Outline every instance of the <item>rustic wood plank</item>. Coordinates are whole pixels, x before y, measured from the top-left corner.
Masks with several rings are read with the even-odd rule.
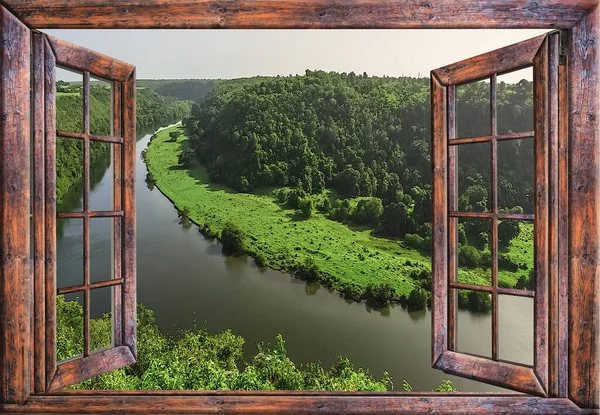
[[[559,282],[558,278],[559,256],[559,238],[558,227],[560,194],[557,187],[559,178],[558,152],[558,62],[559,34],[555,33],[548,36],[549,45],[548,60],[548,77],[549,107],[548,111],[549,123],[549,190],[548,194],[549,210],[549,220],[548,239],[549,253],[548,286],[549,319],[548,324],[549,334],[548,338],[549,346],[549,355],[548,376],[550,381],[548,385],[548,395],[554,397],[558,397],[559,361],[558,349],[559,345],[559,332],[558,328],[559,320]]]
[[[447,350],[448,340],[447,336],[448,318],[448,285],[447,281],[448,263],[448,233],[447,166],[448,141],[447,136],[447,96],[446,87],[442,86],[432,72],[431,77],[431,111],[432,133],[432,191],[433,209],[432,232],[433,237],[432,266],[432,365],[438,360],[442,352]]]
[[[121,184],[122,176],[121,172],[122,168],[122,145],[113,145],[113,210],[122,212],[122,188]],[[113,341],[115,346],[119,346],[123,344],[123,328],[122,317],[123,313],[122,304],[122,287],[119,285],[114,288],[113,295],[112,313],[113,329]],[[113,128],[112,134],[116,137],[122,137],[122,84],[114,81],[113,86],[112,110]],[[122,243],[121,234],[122,226],[120,218],[115,218],[113,224],[114,227],[113,240],[114,247],[113,252],[113,264],[114,270],[113,279],[122,279]]]
[[[595,0],[566,1],[562,0],[539,0],[533,3],[525,0],[438,0],[434,1],[412,0],[354,0],[348,1],[326,0],[289,0],[285,1],[265,0],[238,1],[182,0],[79,0],[75,6],[72,0],[4,0],[8,7],[20,18],[32,27],[39,28],[266,28],[483,28],[568,28],[581,19],[596,4]]]
[[[499,361],[493,361],[489,359],[450,351],[445,351],[441,355],[435,365],[435,367],[444,371],[444,372],[467,378],[485,382],[490,384],[525,392],[530,394],[544,397],[547,396],[546,392],[532,368]]]
[[[458,282],[458,218],[448,217],[448,279],[449,283]],[[449,209],[453,211],[458,211],[458,159],[457,155],[458,149],[454,146],[449,146],[447,151],[448,153],[448,174],[447,178],[448,184],[448,199]],[[457,290],[449,290],[448,295],[448,328],[447,332],[448,338],[448,350],[455,351],[458,326],[456,316],[457,312],[458,296]],[[448,143],[456,136],[456,90],[454,86],[447,86],[447,126]]]
[[[569,230],[569,196],[569,118],[568,57],[566,57],[566,65],[559,67],[558,74],[559,81],[558,85],[559,101],[559,144],[558,160],[559,176],[558,191],[560,195],[558,202],[559,208],[559,218],[558,231],[559,255],[559,282],[559,306],[558,317],[559,343],[558,396],[562,398],[568,398],[568,363],[569,359],[568,318],[569,258],[569,242],[567,237]]]
[[[535,128],[534,145],[534,192],[534,258],[535,280],[534,336],[535,340],[534,362],[535,372],[538,377],[543,388],[547,391],[548,377],[548,277],[549,264],[548,251],[549,246],[548,233],[549,208],[548,198],[549,122],[548,63],[548,40],[545,40],[534,60],[534,124]]]
[[[44,39],[45,46],[44,65],[45,90],[44,94],[45,118],[45,251],[46,266],[45,271],[45,301],[46,309],[45,316],[46,320],[45,324],[46,390],[56,370],[56,243],[56,119],[55,115],[56,111],[55,102],[56,96],[55,73],[55,58],[51,48],[46,39]]]
[[[116,396],[108,391],[98,391],[102,394],[71,396],[67,395],[41,396],[32,397],[26,405],[14,405],[0,407],[12,413],[40,412],[51,413],[115,413],[138,414],[166,414],[170,413],[187,414],[297,414],[300,407],[303,414],[357,414],[376,413],[381,415],[392,414],[418,414],[429,413],[455,415],[473,414],[477,415],[492,414],[559,414],[564,415],[590,413],[579,408],[567,399],[547,399],[529,396],[457,396],[449,394],[427,394],[407,396],[395,396],[384,393],[370,396],[351,396],[331,393],[320,396],[304,396],[286,392],[279,394],[262,394],[258,392],[215,393],[215,392],[189,394],[177,391],[144,391],[140,395],[122,391]]]
[[[600,76],[599,25],[600,11],[598,7],[570,30],[569,48],[570,120],[569,155],[570,166],[569,205],[569,243],[570,247],[569,286],[569,398],[580,406],[595,408],[600,406],[599,352],[600,288],[600,170],[600,128],[598,122],[600,115]]]
[[[61,389],[65,387],[119,368],[134,363],[135,360],[128,346],[120,346],[99,352],[93,353],[86,357],[72,360],[59,364],[55,375],[50,386],[50,391]]]
[[[542,35],[531,39],[489,52],[440,68],[433,71],[443,85],[454,85],[477,80],[491,76],[493,74],[500,74],[503,72],[515,70],[532,64],[534,58],[546,36]]]
[[[30,395],[32,354],[30,336],[31,314],[30,234],[30,134],[30,30],[0,5],[0,111],[2,118],[0,125],[0,339],[0,403],[22,403]]]
[[[90,218],[104,218],[113,217],[115,218],[124,216],[124,211],[92,211],[90,212],[61,212],[57,213],[57,218],[61,219]]]
[[[32,95],[33,99],[33,199],[33,237],[34,257],[33,294],[34,298],[32,314],[33,318],[32,335],[34,359],[33,370],[33,392],[38,393],[45,391],[45,125],[44,86],[45,82],[44,75],[44,59],[45,41],[42,34],[33,34],[33,49],[32,61],[33,69]]]
[[[124,213],[122,235],[122,270],[124,282],[123,289],[122,319],[123,329],[123,344],[129,346],[134,357],[137,356],[136,319],[137,298],[136,293],[136,241],[135,232],[136,228],[135,203],[136,163],[136,79],[134,70],[129,80],[123,84],[122,105],[122,122],[124,143],[122,149],[122,195],[121,202]]]
[[[83,141],[83,213],[89,213],[90,209],[90,142],[88,136],[90,132],[90,73],[84,70],[83,77],[83,126],[85,137]],[[89,288],[90,278],[90,221],[88,215],[84,215],[83,220],[83,284],[85,288],[83,292],[83,355],[88,356],[90,352],[90,292]]]
[[[66,67],[81,72],[89,72],[95,76],[109,80],[126,81],[130,76],[134,68],[134,66],[94,51],[57,38],[49,35],[46,35],[56,57],[57,65]],[[75,9],[71,2],[69,9]]]
[[[490,129],[491,133],[494,138],[491,142],[490,164],[491,166],[491,201],[492,205],[491,238],[491,277],[493,290],[491,298],[492,328],[492,360],[498,360],[498,350],[499,346],[498,329],[498,295],[497,291],[498,283],[498,220],[497,215],[498,211],[497,196],[498,181],[497,154],[497,141],[495,137],[497,134],[497,75],[493,74],[490,79]]]
[[[86,285],[84,284],[66,287],[58,289],[58,294],[65,294],[83,291],[87,288],[91,290],[105,287],[118,285],[122,284],[123,280],[121,279],[112,279],[93,283]]]

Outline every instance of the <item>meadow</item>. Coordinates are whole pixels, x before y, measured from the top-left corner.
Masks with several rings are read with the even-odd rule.
[[[372,230],[331,220],[316,210],[307,220],[298,211],[278,202],[279,188],[262,188],[250,193],[241,193],[219,184],[211,183],[205,168],[198,164],[187,169],[179,165],[178,156],[187,145],[187,138],[181,125],[157,133],[145,152],[145,160],[153,181],[163,194],[171,200],[184,217],[197,225],[202,233],[209,237],[219,237],[226,222],[232,222],[242,231],[245,252],[256,258],[258,264],[288,272],[304,279],[313,278],[325,286],[337,290],[347,298],[355,300],[374,299],[384,286],[390,301],[408,302],[412,292],[429,292],[431,282],[431,258],[407,246],[402,240],[377,237],[372,234]],[[513,240],[503,255],[520,265],[518,269],[499,271],[499,285],[514,288],[520,276],[527,276],[533,266],[532,225],[522,223],[520,235]],[[459,281],[489,286],[490,269],[460,267]],[[170,139],[169,133],[178,129],[182,133],[175,142]],[[336,197],[329,190],[318,197]],[[462,305],[468,306],[465,292],[461,292],[465,297]]]

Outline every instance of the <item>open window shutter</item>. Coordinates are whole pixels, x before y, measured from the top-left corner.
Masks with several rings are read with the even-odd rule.
[[[34,237],[35,264],[34,347],[34,388],[36,393],[54,391],[133,363],[136,358],[136,274],[135,251],[135,137],[136,122],[135,107],[135,67],[120,61],[36,31],[33,37],[33,57],[34,183],[34,221],[36,231]],[[56,136],[79,141],[83,150],[83,209],[79,212],[57,212],[56,195]],[[82,284],[57,289],[56,246],[57,219],[74,219],[83,223],[83,269]],[[56,306],[57,294],[78,293],[83,300],[83,352],[80,356],[57,363],[56,338]],[[56,131],[56,70],[57,66],[83,73],[83,131]],[[114,162],[114,190],[110,204],[112,210],[96,211],[90,209],[90,146],[92,142],[111,143]],[[108,279],[90,282],[90,221],[96,218],[113,218],[113,271]],[[112,291],[111,311],[112,319],[112,345],[96,351],[90,349],[90,293],[102,287],[109,287]],[[90,133],[90,75],[112,83],[112,133],[104,137]]]
[[[431,72],[433,197],[434,212],[433,223],[433,290],[432,365],[446,372],[503,387],[541,396],[553,395],[548,386],[549,371],[558,370],[557,342],[555,318],[566,309],[555,294],[560,283],[565,284],[564,276],[557,276],[557,267],[550,267],[559,260],[549,242],[551,234],[556,243],[558,220],[557,211],[550,212],[549,200],[556,201],[556,184],[549,170],[550,160],[557,160],[557,119],[558,103],[559,33],[555,32],[484,54],[435,70]],[[499,212],[497,200],[498,175],[497,146],[498,141],[525,138],[533,140],[534,156],[534,182],[535,190],[533,215]],[[534,228],[534,258],[535,290],[519,290],[501,287],[498,283],[498,220],[532,221]],[[498,296],[518,296],[532,298],[534,306],[534,365],[529,366],[501,360],[498,355]],[[533,66],[534,86],[533,97],[534,131],[500,135],[497,131],[496,100],[497,75]],[[491,207],[488,212],[458,212],[457,167],[457,146],[490,142],[491,178]],[[460,352],[457,348],[457,293],[459,289],[484,292],[491,296],[492,351],[490,358]],[[458,278],[458,220],[482,218],[491,222],[491,285],[487,286],[461,283]],[[456,138],[456,85],[488,78],[490,83],[490,136]]]

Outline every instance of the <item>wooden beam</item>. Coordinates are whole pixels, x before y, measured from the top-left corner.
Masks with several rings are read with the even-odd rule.
[[[500,74],[507,71],[512,71],[532,64],[535,57],[546,36],[542,35],[525,41],[492,51],[434,70],[433,72],[443,85],[455,85],[490,77],[493,74]]]
[[[0,5],[0,113],[2,117],[0,123],[0,403],[22,403],[29,397],[31,383],[31,362],[32,358],[30,334],[31,292],[30,255],[30,72],[30,30]]]
[[[265,0],[236,1],[232,0],[77,0],[4,0],[4,4],[30,27],[37,28],[252,28],[548,28],[569,28],[578,21],[597,4],[597,0],[538,0],[534,2],[526,0],[350,0],[289,0],[285,1]]]
[[[71,413],[182,414],[298,414],[300,407],[303,414],[356,414],[375,413],[379,415],[394,414],[419,414],[426,413],[463,415],[467,413],[476,415],[491,414],[580,414],[593,413],[579,408],[567,399],[538,398],[526,395],[494,394],[485,395],[477,394],[429,393],[400,394],[386,393],[375,394],[305,393],[297,394],[282,391],[270,393],[236,391],[232,393],[171,391],[164,393],[152,391],[122,391],[115,393],[108,391],[81,391],[88,393],[83,395],[76,394],[47,396],[34,396],[24,405],[0,405],[0,410],[9,413],[29,413],[33,412],[54,413]]]
[[[57,65],[65,67],[81,72],[88,72],[95,76],[108,80],[125,81],[129,79],[135,67],[129,64],[94,51],[49,35],[45,35],[55,55]]]
[[[582,407],[596,408],[600,406],[599,352],[600,284],[600,124],[600,48],[599,42],[600,12],[598,7],[570,30],[569,48],[570,122],[569,153],[570,172],[569,193],[569,365],[569,398]]]

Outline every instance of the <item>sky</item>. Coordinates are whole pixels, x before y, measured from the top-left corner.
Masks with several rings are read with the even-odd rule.
[[[46,30],[47,33],[136,65],[138,79],[206,79],[303,74],[306,69],[345,72],[366,73],[370,75],[405,76],[428,76],[431,70],[472,56],[528,39],[546,32],[542,30],[427,30],[414,30]],[[503,77],[506,82],[516,82],[522,78],[522,73]]]

